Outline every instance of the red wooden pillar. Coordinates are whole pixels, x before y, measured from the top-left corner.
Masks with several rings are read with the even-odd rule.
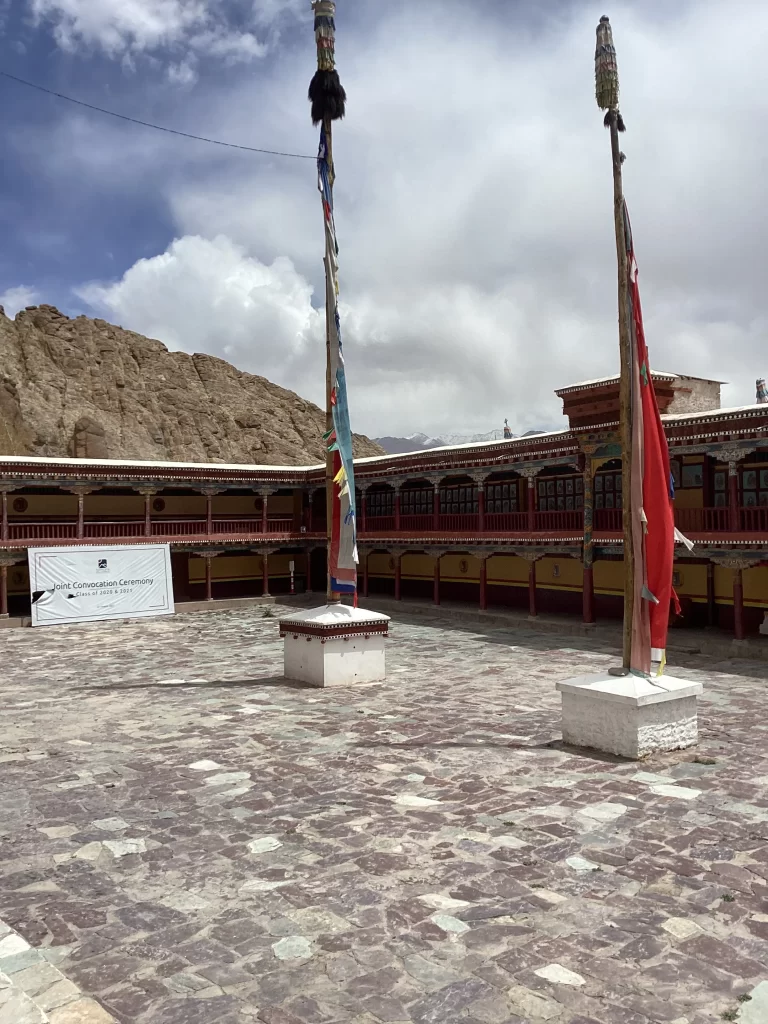
[[[0,566],[0,618],[8,618],[8,601],[7,578],[8,567],[3,562]]]
[[[269,597],[269,552],[265,550],[262,553],[262,597]]]
[[[8,511],[8,493],[4,489],[0,494],[2,509],[1,516],[0,537],[3,541],[7,541],[9,536]]]
[[[365,551],[362,555],[363,565],[363,579],[362,596],[366,599],[369,595],[369,553]],[[365,500],[363,495],[363,501]]]
[[[394,584],[395,590],[395,600],[401,600],[401,554],[396,554],[394,558],[395,562],[395,580]]]
[[[261,533],[265,536],[268,532],[268,491],[261,491],[262,500]]]
[[[151,510],[151,503],[154,492],[146,491],[144,493],[145,504],[144,515],[145,520],[144,527],[144,531],[145,537],[152,537]]]
[[[440,605],[440,570],[441,556],[438,554],[435,561],[433,591],[433,601],[435,605]]]
[[[592,535],[594,506],[594,482],[592,456],[587,452],[584,456],[583,473],[583,527],[584,532],[583,555],[583,620],[585,624],[594,624],[596,620],[594,601],[594,579],[593,572],[594,550]]]
[[[313,533],[313,506],[314,492],[310,491],[308,495],[308,519],[307,524],[308,532]]]
[[[480,557],[480,564],[479,589],[479,606],[480,610],[487,610],[487,557]]]
[[[595,624],[594,590],[593,567],[585,565],[583,571],[583,620],[585,624]]]
[[[84,503],[85,491],[79,490],[77,492],[78,509],[77,514],[77,539],[84,539]]]
[[[401,508],[401,498],[400,485],[395,485],[394,506],[394,528],[395,532],[400,532]]]
[[[741,568],[735,568],[733,571],[733,597],[734,619],[734,635],[736,640],[740,641],[745,639],[746,634],[744,620],[743,572]]]
[[[717,613],[715,597],[715,564],[711,561],[707,563],[707,621],[708,627],[712,628],[716,625],[717,617]]]
[[[531,475],[527,475],[527,498],[528,532],[534,532],[535,528],[535,518],[536,506],[535,499],[536,495],[535,486],[535,476]]]
[[[478,531],[483,534],[485,530],[485,482],[483,480],[478,483]]]
[[[213,600],[212,589],[212,555],[205,555],[206,587],[206,601],[210,602]]]
[[[363,489],[361,492],[360,525],[360,532],[364,534],[367,530],[367,490]],[[366,560],[366,567],[367,565],[367,558]]]
[[[529,564],[529,613],[530,617],[537,617],[536,587],[536,560],[531,560]]]
[[[212,535],[213,531],[212,494],[207,492],[206,497],[206,532],[209,537]]]
[[[440,494],[439,483],[433,483],[433,529],[435,532],[439,532],[440,526]]]
[[[734,462],[729,462],[729,528],[731,532],[740,532],[740,521],[738,467],[738,463]]]

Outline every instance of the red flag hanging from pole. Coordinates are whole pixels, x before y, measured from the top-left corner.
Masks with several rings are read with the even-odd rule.
[[[628,211],[624,202],[623,214],[628,260],[628,281],[633,357],[632,365],[633,485],[631,494],[624,494],[624,500],[631,502],[636,561],[635,572],[636,587],[632,642],[632,670],[649,674],[652,662],[658,662],[663,670],[671,602],[678,607],[672,584],[675,540],[674,495],[668,448],[655,393],[644,332],[638,282],[638,272]]]

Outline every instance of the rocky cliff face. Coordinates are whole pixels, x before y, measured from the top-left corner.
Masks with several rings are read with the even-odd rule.
[[[258,376],[243,373],[222,360],[206,355],[169,352],[163,344],[100,320],[81,317],[70,319],[49,304],[25,309],[10,321],[0,307],[0,454],[168,461],[300,465],[322,462],[325,414],[316,406]],[[383,449],[367,438],[355,434],[354,445],[356,457],[383,454]]]

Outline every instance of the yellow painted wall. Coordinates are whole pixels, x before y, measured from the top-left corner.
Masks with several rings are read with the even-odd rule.
[[[528,585],[529,563],[523,559],[513,556],[500,555],[491,557],[488,561],[487,570],[487,580],[489,584],[502,585]]]
[[[375,552],[369,555],[368,567],[370,576],[374,576],[382,578],[394,578],[395,573],[393,568],[390,567],[390,561],[392,556],[386,553]]]
[[[262,559],[260,555],[220,555],[212,559],[212,580],[219,581],[260,580],[262,576]],[[269,556],[269,574],[271,578],[288,576],[290,572],[289,564],[292,559],[295,563],[295,573],[306,574],[306,558],[302,555],[294,555],[277,553]],[[201,558],[189,557],[189,579],[191,583],[201,583],[205,581],[205,560]]]
[[[415,553],[402,556],[401,563],[401,579],[432,580],[434,576],[434,559],[424,554]]]
[[[261,515],[261,499],[257,496],[236,496],[220,495],[213,497],[212,507],[214,515],[223,516],[243,516]],[[293,496],[269,496],[268,501],[268,513],[270,517],[278,517],[291,518],[293,514]]]
[[[676,489],[674,503],[675,507],[681,509],[700,508],[704,507],[703,489]]]
[[[768,609],[768,567],[758,566],[743,570],[744,603],[748,606]],[[716,602],[720,604],[733,604],[733,570],[715,565],[715,594]]]
[[[30,494],[18,495],[12,492],[8,497],[8,513],[11,518],[34,518],[44,516],[77,516],[77,499],[75,495],[60,494],[52,495]],[[18,513],[13,507],[14,498],[23,496],[29,505],[25,513]],[[86,509],[88,500],[86,496]]]
[[[16,565],[8,567],[7,580],[9,594],[29,594],[29,579],[28,568],[26,564],[23,565]]]
[[[479,584],[480,572],[480,563],[476,558],[468,554],[450,553],[442,557],[440,568],[441,579],[447,582],[473,582]],[[462,562],[466,567],[466,572],[461,571]]]
[[[11,493],[8,502],[8,510],[11,517],[29,518],[55,516],[73,517],[77,515],[78,502],[75,495],[65,494],[45,495],[32,493],[20,495]],[[97,492],[84,497],[84,512],[86,517],[105,516],[121,516],[140,517],[144,515],[145,505],[143,495],[110,495]],[[202,495],[191,495],[161,494],[160,498],[166,503],[163,513],[152,510],[152,518],[202,516],[206,516],[206,498]],[[261,516],[261,501],[258,497],[217,495],[213,497],[212,507],[214,515],[220,517]],[[268,509],[270,517],[292,518],[295,498],[289,495],[269,498]],[[29,505],[25,513],[18,513],[13,508],[13,499],[22,495]]]
[[[733,571],[715,564],[714,577],[714,582],[715,598],[718,603],[732,604],[732,591]]]
[[[743,583],[745,604],[762,608],[768,609],[768,566],[759,566],[743,571]]]
[[[152,517],[157,519],[193,516],[203,518],[206,514],[206,499],[203,495],[187,496],[165,494],[157,496],[166,504],[163,512],[157,512],[152,508]],[[214,498],[214,512],[216,498]]]
[[[536,574],[537,586],[546,589],[582,591],[583,586],[583,567],[581,561],[573,558],[548,556],[536,562]],[[557,567],[558,575],[554,575]]]
[[[612,561],[598,560],[594,565],[593,580],[595,593],[609,595],[623,594],[624,582],[623,561]]]
[[[674,586],[679,598],[687,597],[698,603],[706,603],[707,597],[707,569],[706,565],[684,563],[674,564],[674,571],[680,574],[680,583]]]

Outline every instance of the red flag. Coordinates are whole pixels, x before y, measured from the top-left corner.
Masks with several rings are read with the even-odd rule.
[[[625,491],[623,500],[631,502],[635,541],[635,612],[633,622],[632,669],[646,673],[650,671],[651,660],[664,663],[671,601],[676,599],[672,586],[675,532],[673,499],[674,495],[668,448],[655,394],[644,331],[638,283],[638,276],[628,212],[625,203],[623,209],[628,258],[629,289],[633,358],[632,415],[633,421],[633,495]],[[638,488],[635,474],[639,469],[642,486]],[[642,504],[636,507],[638,497]]]

